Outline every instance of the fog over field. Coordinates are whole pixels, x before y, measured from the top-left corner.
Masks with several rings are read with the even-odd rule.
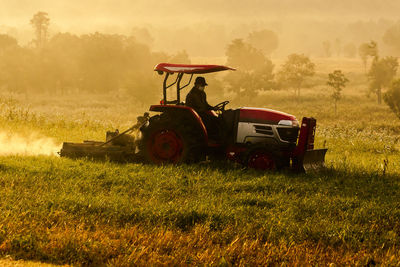
[[[176,0],[158,1],[150,0],[146,1],[142,0],[131,1],[127,0],[113,1],[102,0],[96,1],[62,1],[40,0],[32,1],[24,0],[0,0],[0,32],[12,34],[22,43],[28,43],[34,36],[28,21],[36,11],[46,11],[51,19],[50,33],[69,32],[79,34],[97,31],[108,33],[133,34],[142,32],[145,28],[151,36],[142,40],[157,50],[176,52],[185,49],[191,56],[198,57],[210,56],[214,57],[223,56],[227,43],[234,38],[245,38],[251,31],[267,28],[276,32],[279,37],[279,47],[272,55],[276,57],[284,56],[292,52],[302,52],[312,55],[321,56],[322,52],[321,43],[326,40],[340,40],[343,45],[353,43],[356,47],[361,42],[372,40],[380,41],[385,30],[398,22],[398,10],[400,10],[400,2],[395,0],[352,0],[348,1],[290,0],[252,0],[248,1],[228,0],[180,1]],[[387,46],[382,50],[389,50]]]

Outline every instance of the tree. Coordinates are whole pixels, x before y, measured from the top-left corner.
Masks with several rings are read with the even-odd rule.
[[[380,56],[378,54],[378,47],[376,42],[374,41],[370,41],[368,44],[368,55],[372,57],[376,57]]]
[[[0,60],[3,55],[5,55],[10,48],[14,48],[19,45],[18,44],[16,39],[8,35],[4,34],[0,34]]]
[[[378,56],[378,52],[377,43],[373,41],[368,42],[370,43],[364,43],[360,45],[359,50],[359,54],[363,62],[365,73],[366,71],[368,58],[369,56],[373,57],[377,57]]]
[[[274,32],[270,30],[264,29],[265,30],[258,31],[254,31],[249,34],[247,38],[248,42],[254,47],[269,56],[273,51],[277,49],[279,44],[279,40],[277,34]]]
[[[343,48],[343,50],[345,57],[350,58],[354,58],[356,56],[357,50],[356,46],[352,43],[350,43],[346,44]]]
[[[151,47],[154,43],[154,39],[147,28],[135,27],[131,30],[132,34],[136,39],[139,42],[147,45]]]
[[[342,46],[341,44],[341,40],[338,38],[336,38],[334,43],[334,47],[336,51],[336,56],[339,57],[340,57],[341,53]]]
[[[169,61],[172,62],[179,64],[191,64],[191,61],[189,56],[186,50],[181,50],[183,51],[180,51],[171,57],[170,57]]]
[[[279,79],[281,81],[294,89],[295,95],[300,96],[300,90],[302,85],[304,81],[307,77],[312,77],[315,73],[315,64],[311,62],[309,58],[302,54],[290,54],[287,60],[278,73]]]
[[[48,28],[50,23],[50,19],[48,18],[48,14],[45,12],[37,12],[30,21],[30,23],[33,27],[35,31],[36,37],[35,41],[37,49],[38,48],[43,48],[44,45],[47,39],[48,32]]]
[[[0,88],[5,89],[11,92],[16,92],[21,93],[26,92],[31,88],[33,83],[37,80],[39,80],[37,75],[32,75],[36,69],[34,54],[27,48],[22,48],[12,41],[6,43],[10,44],[0,49],[5,53],[0,53]]]
[[[344,87],[345,87],[347,82],[349,81],[342,72],[341,70],[336,70],[333,72],[328,74],[328,78],[327,85],[328,85],[333,88],[333,92],[331,96],[333,98],[335,105],[335,116],[337,113],[337,101],[341,99],[341,92]]]
[[[48,76],[51,76],[53,80],[53,90],[63,94],[71,91],[75,91],[78,87],[82,72],[78,60],[82,53],[82,41],[78,36],[68,33],[57,33],[48,41],[46,48],[46,54],[43,55],[51,65],[51,69],[48,73]]]
[[[8,35],[4,34],[0,34],[0,50],[7,49],[7,48],[17,46],[17,44],[18,44],[16,39]]]
[[[231,90],[237,93],[239,97],[247,96],[248,97],[254,97],[259,91],[263,91],[272,90],[276,88],[276,84],[274,81],[274,76],[273,72],[274,66],[270,60],[266,59],[264,66],[257,69],[253,71],[244,71],[239,69],[234,72],[230,72],[226,74],[225,79]]]
[[[381,104],[382,94],[382,89],[389,86],[393,79],[396,74],[399,65],[397,59],[398,58],[391,57],[387,57],[380,59],[377,57],[375,57],[368,74],[370,81],[370,91],[376,94],[378,99],[378,103]]]
[[[270,60],[259,50],[255,48],[241,39],[235,39],[228,45],[226,53],[227,57],[227,65],[238,68],[236,72],[226,74],[225,79],[231,90],[235,91],[240,96],[244,96],[244,95],[252,97],[260,90],[270,90],[276,87],[273,81],[274,76],[273,71],[274,66]]]
[[[400,119],[400,79],[393,81],[389,89],[384,95],[384,100],[385,102],[399,119]]]
[[[81,88],[88,92],[95,92],[95,91],[104,93],[113,91],[120,87],[124,72],[127,68],[128,59],[133,61],[134,57],[125,50],[129,48],[125,36],[119,35],[102,34],[97,32],[93,34],[84,35],[81,37],[83,45],[82,46],[82,52],[79,58],[79,67],[81,71]]]
[[[227,65],[235,67],[245,71],[251,71],[259,68],[264,65],[266,59],[262,52],[251,45],[243,41],[243,39],[234,39],[228,46],[226,51],[227,61]]]
[[[330,41],[324,41],[322,44],[324,52],[325,57],[331,57],[331,45]]]
[[[382,40],[383,38],[384,43],[393,48],[396,52],[400,52],[400,23],[398,23],[392,26],[393,27],[388,28],[384,34]]]

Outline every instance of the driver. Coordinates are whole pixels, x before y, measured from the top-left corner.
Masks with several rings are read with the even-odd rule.
[[[195,80],[194,86],[191,90],[186,97],[186,105],[193,108],[194,110],[200,114],[202,112],[206,112],[209,110],[214,110],[214,108],[210,105],[208,103],[206,99],[205,86],[209,85],[206,82],[204,77],[198,76]]]
[[[194,109],[199,115],[202,119],[209,133],[210,137],[215,137],[213,138],[219,139],[220,133],[220,123],[218,117],[212,115],[207,111],[213,110],[217,110],[213,106],[209,105],[206,99],[205,86],[208,86],[204,77],[198,76],[195,80],[194,86],[186,96],[186,105]]]

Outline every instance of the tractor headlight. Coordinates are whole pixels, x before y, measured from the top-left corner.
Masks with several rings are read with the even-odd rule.
[[[278,123],[278,125],[287,126],[298,127],[299,125],[298,121],[296,120],[280,120]]]

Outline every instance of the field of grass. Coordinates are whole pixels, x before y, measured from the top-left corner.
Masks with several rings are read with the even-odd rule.
[[[373,97],[366,97],[361,75],[350,71],[355,78],[345,91],[336,116],[326,87],[322,85],[303,90],[300,98],[296,99],[288,91],[272,91],[252,99],[242,98],[231,103],[231,107],[244,106],[268,107],[294,114],[299,120],[303,116],[312,116],[318,119],[316,146],[330,148],[326,158],[328,170],[318,174],[271,173],[248,170],[228,162],[206,162],[195,165],[159,166],[136,164],[120,164],[60,158],[55,155],[0,155],[0,256],[59,264],[94,265],[176,264],[253,265],[303,264],[370,265],[376,264],[400,265],[400,257],[400,122],[385,105],[377,105]],[[119,99],[108,96],[80,96],[47,97],[35,96],[23,97],[15,95],[1,97],[0,132],[25,138],[50,138],[57,149],[63,141],[104,140],[105,131],[116,128],[125,129],[135,122],[135,117],[147,110],[146,105],[136,105],[129,99]],[[212,103],[219,101],[209,96]]]

